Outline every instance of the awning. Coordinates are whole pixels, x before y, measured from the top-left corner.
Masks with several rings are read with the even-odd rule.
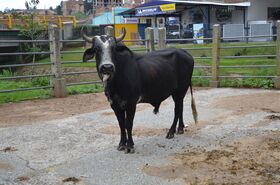
[[[119,13],[119,15],[126,16],[133,16],[131,17],[140,16],[150,16],[162,14],[168,14],[173,13],[183,8],[178,8],[178,6],[182,7],[186,5],[204,5],[221,6],[240,7],[247,7],[252,6],[250,2],[230,3],[219,2],[209,1],[188,0],[152,0],[149,2],[141,5],[123,12]],[[174,10],[172,9],[164,11],[161,7],[166,6],[169,4],[176,4]]]
[[[226,6],[236,6],[247,7],[251,6],[251,3],[249,2],[232,3],[217,2],[209,1],[205,1],[189,0],[160,0],[163,2],[168,2],[187,4],[205,5],[209,5]]]

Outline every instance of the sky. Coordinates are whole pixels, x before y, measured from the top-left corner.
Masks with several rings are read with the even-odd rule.
[[[0,0],[0,10],[3,11],[7,6],[10,9],[25,9],[25,0]],[[37,8],[40,9],[45,9],[43,8],[49,9],[50,5],[51,6],[54,8],[58,5],[59,5],[62,0],[40,0],[40,2]],[[31,0],[26,0],[29,1]]]

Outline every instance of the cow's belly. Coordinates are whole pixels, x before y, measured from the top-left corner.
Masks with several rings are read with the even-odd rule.
[[[175,91],[177,86],[174,84],[166,86],[167,85],[160,86],[160,84],[154,85],[149,87],[149,88],[142,91],[141,96],[141,102],[146,103],[151,103],[151,104],[155,103],[159,103],[163,101],[169,97]]]

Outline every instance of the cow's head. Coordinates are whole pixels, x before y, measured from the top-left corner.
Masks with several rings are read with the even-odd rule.
[[[113,78],[115,72],[114,55],[116,51],[117,44],[123,40],[126,34],[126,30],[122,27],[122,34],[118,37],[117,38],[110,36],[107,35],[95,36],[92,38],[88,37],[83,31],[82,33],[83,39],[87,42],[92,43],[92,47],[84,52],[83,58],[83,62],[85,62],[90,59],[92,59],[95,55],[96,61],[96,65],[99,76],[102,80],[103,82],[107,82]]]

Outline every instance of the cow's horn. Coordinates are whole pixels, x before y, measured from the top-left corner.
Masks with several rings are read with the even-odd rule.
[[[87,42],[92,43],[93,41],[93,39],[89,37],[85,34],[83,29],[82,28],[81,32],[83,39]]]
[[[122,34],[118,37],[116,38],[116,42],[120,42],[121,41],[125,38],[126,32],[125,28],[123,26],[122,29]]]

